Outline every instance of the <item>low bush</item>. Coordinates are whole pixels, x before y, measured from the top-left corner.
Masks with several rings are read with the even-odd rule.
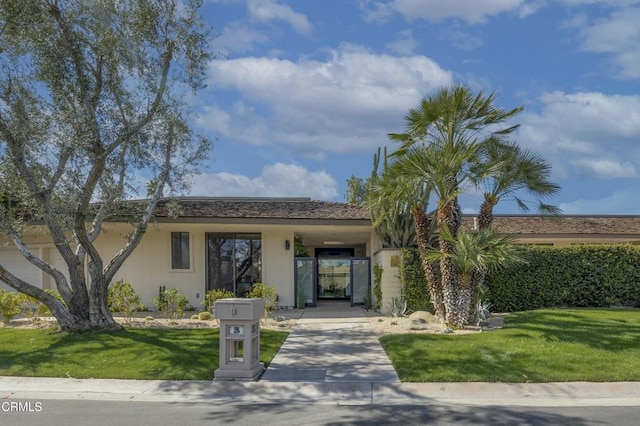
[[[121,280],[114,283],[109,287],[108,294],[108,303],[109,307],[112,312],[118,312],[122,314],[127,322],[131,322],[131,319],[134,314],[144,309],[144,307],[141,303],[141,299],[140,295],[136,293],[130,283]]]
[[[260,298],[264,299],[265,311],[265,315],[269,312],[274,311],[277,307],[277,296],[275,288],[273,285],[268,285],[261,283],[256,283],[252,286],[251,290],[247,295],[248,298]]]
[[[8,291],[4,289],[0,289],[0,316],[2,319],[3,323],[8,324],[17,316],[21,314],[22,312],[24,302],[24,298],[22,294],[11,291]]]
[[[233,298],[236,296],[233,292],[223,289],[215,289],[206,292],[204,300],[202,302],[203,307],[205,311],[212,312],[215,306],[215,302],[219,299],[228,298]]]
[[[152,300],[154,305],[167,319],[178,319],[183,317],[185,309],[189,305],[187,296],[182,294],[179,288],[163,289],[158,296]]]
[[[204,312],[200,312],[196,315],[195,315],[198,320],[204,321],[208,321],[212,319],[212,317],[211,313],[207,311],[202,311]]]

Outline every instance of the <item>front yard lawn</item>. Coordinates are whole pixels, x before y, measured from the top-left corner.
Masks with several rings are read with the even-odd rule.
[[[189,380],[208,380],[213,378],[213,371],[219,367],[219,329],[160,329],[126,328],[115,332],[70,334],[66,333],[55,333],[53,329],[22,329],[0,328],[0,375],[13,376],[136,379]],[[285,332],[261,330],[261,347],[260,360],[268,365],[287,336]]]
[[[424,382],[475,381],[498,382],[605,381],[640,381],[640,310],[602,309],[548,309],[516,313],[507,316],[504,329],[483,333],[463,335],[404,334],[383,336],[380,341],[391,359],[402,382]]]

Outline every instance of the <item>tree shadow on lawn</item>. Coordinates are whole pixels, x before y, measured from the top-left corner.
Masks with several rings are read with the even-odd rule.
[[[550,342],[575,343],[584,345],[596,349],[614,352],[640,348],[640,310],[601,310],[597,309],[571,310],[558,309],[551,310],[514,313],[506,318],[504,330],[512,333],[516,330],[522,330],[521,337],[526,337],[529,333],[533,333],[533,337],[541,337]],[[513,333],[513,337],[519,336]]]
[[[190,330],[186,334],[184,330],[158,329],[123,329],[116,331],[101,332],[63,333],[53,334],[52,330],[39,330],[47,335],[39,339],[37,335],[31,337],[34,347],[29,348],[29,342],[22,343],[28,351],[0,351],[2,359],[0,372],[5,369],[13,375],[65,377],[84,378],[91,377],[114,378],[154,378],[169,375],[179,378],[183,376],[190,378],[200,367],[210,359],[217,362],[218,350],[218,332],[213,330]],[[100,370],[115,371],[106,374]],[[122,371],[117,371],[120,363]]]
[[[64,333],[54,334],[53,330],[32,330],[23,332],[26,340],[18,343],[26,348],[20,351],[0,350],[0,374],[36,376],[87,378],[160,379],[187,380],[211,379],[219,361],[219,329],[144,329],[126,328],[121,330],[104,332]],[[266,356],[273,356],[284,339],[282,332],[264,333],[263,344],[270,350],[265,350]]]

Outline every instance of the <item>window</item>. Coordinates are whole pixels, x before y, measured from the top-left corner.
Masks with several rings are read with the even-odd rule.
[[[190,269],[190,257],[189,232],[172,232],[171,235],[172,241],[171,245],[172,253],[172,269]]]
[[[207,290],[224,289],[234,292],[239,295],[243,295],[246,291],[250,290],[252,284],[261,281],[261,234],[206,233],[207,247]]]

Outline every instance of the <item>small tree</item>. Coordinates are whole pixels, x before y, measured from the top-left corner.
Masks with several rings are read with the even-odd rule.
[[[427,259],[434,261],[440,261],[444,258],[449,259],[455,267],[460,280],[458,291],[453,295],[454,299],[452,305],[456,307],[447,312],[448,322],[453,326],[459,328],[465,326],[471,318],[472,306],[477,289],[474,287],[473,274],[477,271],[484,273],[502,268],[525,264],[526,260],[524,252],[515,243],[515,239],[511,236],[501,236],[496,232],[489,228],[473,231],[460,232],[455,239],[446,227],[445,231],[441,238],[452,245],[452,252],[446,252],[434,249],[427,253]]]
[[[168,319],[175,320],[183,317],[185,309],[188,305],[188,297],[182,294],[179,288],[171,288],[162,291],[159,296],[153,299],[154,306]]]
[[[130,323],[132,316],[143,308],[140,295],[136,293],[130,283],[121,280],[112,284],[109,289],[108,300],[111,311],[123,314],[127,323]]]

